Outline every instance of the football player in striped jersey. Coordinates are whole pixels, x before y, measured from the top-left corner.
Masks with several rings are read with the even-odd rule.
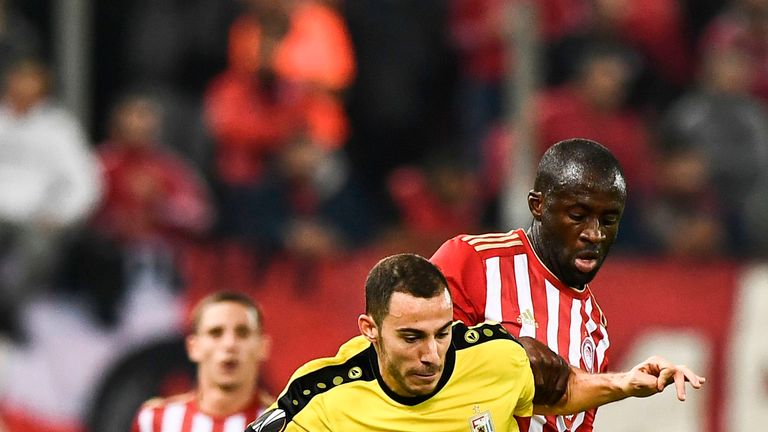
[[[199,302],[192,314],[192,330],[186,341],[189,358],[197,365],[197,390],[168,398],[157,398],[144,402],[134,421],[131,432],[241,432],[249,421],[261,414],[263,410],[272,400],[269,396],[257,390],[260,364],[268,354],[269,340],[262,332],[261,313],[256,304],[247,296],[239,293],[222,291],[210,295]]]
[[[454,301],[454,317],[471,326],[487,320],[500,322],[513,336],[536,338],[568,361],[576,372],[598,373],[606,370],[610,343],[605,317],[589,285],[601,267],[616,237],[627,197],[625,177],[617,160],[608,149],[591,140],[576,138],[557,142],[545,152],[538,166],[533,188],[528,195],[528,205],[533,218],[530,227],[507,232],[457,236],[444,243],[431,258],[446,276]],[[534,416],[529,426],[526,419],[521,422],[521,430],[528,432],[591,432],[596,410],[589,410],[573,416],[548,417]]]

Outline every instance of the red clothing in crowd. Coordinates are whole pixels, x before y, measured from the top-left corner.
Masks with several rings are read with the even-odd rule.
[[[165,399],[154,399],[147,402],[142,406],[133,423],[131,432],[243,432],[247,425],[261,414],[265,408],[257,398],[244,408],[228,416],[213,416],[200,411],[197,399],[193,393],[188,393]]]
[[[342,102],[334,92],[345,89],[354,77],[355,65],[351,41],[343,21],[332,9],[315,2],[304,1],[291,8],[289,32],[278,41],[272,56],[264,63],[262,31],[257,19],[249,15],[242,16],[231,26],[229,44],[229,69],[212,82],[206,95],[206,117],[217,146],[216,161],[219,177],[228,185],[243,185],[252,184],[261,178],[266,158],[287,143],[305,133],[315,143],[331,149],[342,145],[348,134],[348,122]],[[273,82],[265,82],[264,75],[267,70],[274,74]]]
[[[592,108],[569,86],[545,92],[538,102],[537,110],[536,131],[540,155],[544,153],[548,147],[561,140],[574,137],[580,137],[594,140],[604,145],[616,156],[624,171],[631,192],[647,191],[652,185],[652,164],[654,153],[649,140],[649,133],[641,117],[633,111],[622,109],[604,112]]]
[[[98,154],[103,167],[106,186],[106,192],[100,208],[93,217],[96,227],[120,240],[129,242],[156,239],[172,242],[182,235],[200,233],[209,227],[213,218],[213,211],[204,182],[189,165],[174,155],[150,146],[132,147],[112,142],[101,144]]]
[[[479,235],[459,235],[445,242],[430,259],[446,276],[454,302],[454,318],[470,326],[489,320],[499,322],[515,336],[531,336],[544,343],[574,366],[591,373],[605,372],[607,365],[606,353],[610,345],[604,316],[588,285],[581,291],[567,286],[550,272],[535,253],[523,229],[508,232]],[[519,418],[520,431],[535,431],[554,432],[566,430],[577,432],[592,431],[596,409],[570,416]]]

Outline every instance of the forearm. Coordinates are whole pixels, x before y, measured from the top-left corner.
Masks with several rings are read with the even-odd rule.
[[[573,414],[627,398],[631,395],[626,391],[627,379],[627,373],[614,373],[590,374],[572,367],[565,395],[555,405],[534,405],[534,414],[553,415]]]

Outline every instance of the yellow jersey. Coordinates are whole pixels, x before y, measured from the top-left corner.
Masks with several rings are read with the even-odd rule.
[[[336,356],[311,361],[297,370],[276,402],[261,416],[248,427],[247,432],[305,431],[310,432],[404,431],[423,432],[519,432],[514,416],[528,417],[532,415],[534,390],[533,376],[525,350],[501,325],[487,322],[470,328],[460,322],[455,322],[452,327],[452,343],[447,353],[443,373],[435,389],[431,394],[417,397],[405,397],[395,394],[383,383],[374,346],[360,335],[341,346]]]

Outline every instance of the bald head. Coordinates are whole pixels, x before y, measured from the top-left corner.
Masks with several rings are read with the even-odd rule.
[[[584,185],[604,189],[616,189],[626,198],[626,185],[623,173],[617,160],[610,151],[598,143],[587,139],[575,138],[557,142],[545,152],[538,166],[533,189],[546,195],[552,192],[556,193]]]

